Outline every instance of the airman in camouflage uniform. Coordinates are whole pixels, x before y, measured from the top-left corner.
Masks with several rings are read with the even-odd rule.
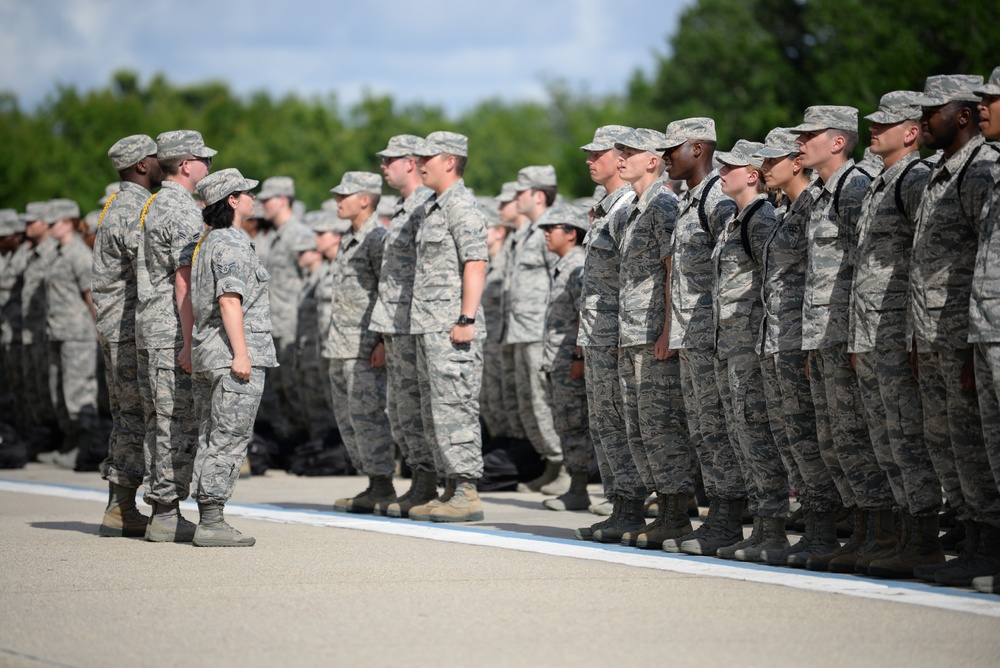
[[[410,490],[384,510],[391,516],[405,517],[413,505],[421,505],[436,497],[437,474],[434,454],[426,436],[422,418],[420,390],[416,370],[416,337],[410,334],[410,309],[416,260],[416,235],[425,214],[425,204],[433,193],[421,183],[413,153],[423,140],[413,134],[390,137],[387,147],[378,153],[383,174],[389,186],[399,190],[404,197],[392,209],[384,244],[377,299],[371,317],[370,329],[383,335],[385,347],[387,384],[386,408],[393,437],[413,473],[413,483]]]
[[[940,485],[923,438],[923,418],[919,387],[909,362],[911,339],[907,335],[906,314],[910,259],[917,208],[930,169],[919,158],[921,108],[916,102],[918,92],[896,91],[882,96],[878,110],[866,118],[871,121],[872,151],[883,159],[883,166],[864,195],[854,258],[848,351],[852,353],[871,441],[879,464],[887,476],[905,536],[897,534],[895,515],[888,510],[881,510],[873,525],[878,551],[868,550],[855,569],[866,573],[874,562],[898,552],[901,540],[917,538],[927,544],[920,548],[921,552],[931,551],[920,559],[904,558],[908,565],[893,569],[901,577],[912,577],[912,567],[929,559],[942,560],[944,556],[937,539],[937,515],[941,505]],[[876,564],[876,575],[886,570],[886,564]]]
[[[340,433],[355,467],[369,478],[369,487],[356,497],[336,500],[334,510],[342,512],[372,513],[377,502],[387,505],[397,499],[392,481],[395,464],[390,425],[385,411],[386,391],[385,353],[381,334],[368,330],[378,294],[386,230],[374,213],[382,187],[381,175],[363,172],[345,172],[339,185],[330,190],[337,197],[339,217],[352,221],[352,229],[342,236],[338,253],[332,265],[333,293],[330,334],[325,344],[324,357],[330,359],[330,378],[335,415]]]
[[[585,256],[580,311],[580,327],[577,341],[583,352],[590,432],[600,470],[606,498],[619,510],[629,500],[644,500],[649,494],[630,451],[624,422],[620,383],[618,375],[620,257],[618,243],[617,214],[635,202],[635,191],[618,173],[619,151],[614,144],[624,139],[633,128],[612,125],[597,128],[592,141],[580,148],[586,153],[591,178],[606,187],[607,193],[595,207],[591,227],[584,239]],[[596,529],[602,526],[600,522],[592,526],[579,528],[575,534],[581,539],[590,539]]]
[[[968,586],[974,577],[989,574],[977,571],[980,548],[989,543],[995,551],[998,545],[994,524],[1000,516],[1000,493],[989,466],[975,389],[973,348],[970,344],[970,302],[983,210],[991,201],[994,183],[990,172],[998,156],[992,147],[986,145],[976,122],[978,97],[972,91],[983,84],[981,76],[963,75],[929,76],[918,102],[923,108],[921,123],[925,146],[944,152],[932,169],[919,206],[910,269],[910,310],[916,346],[924,419],[924,437],[947,498],[966,530],[966,544],[958,559],[944,564],[926,564],[914,567],[914,576],[944,584]]]
[[[507,320],[510,316],[510,281],[514,263],[514,253],[517,231],[530,225],[530,219],[517,212],[517,184],[513,181],[504,183],[500,194],[495,197],[499,216],[501,221],[511,226],[497,259],[497,266],[502,267],[501,280],[501,321],[495,332],[489,330],[489,336],[498,336],[500,341],[502,385],[502,411],[506,418],[507,434],[511,440],[527,441],[527,435],[519,415],[515,365],[514,360],[514,347],[503,343]]]
[[[468,138],[456,133],[439,131],[430,133],[416,152],[423,183],[435,193],[426,206],[426,217],[417,234],[417,264],[411,308],[411,333],[417,335],[417,367],[425,431],[438,451],[448,482],[444,494],[431,502],[410,509],[409,518],[445,522],[482,520],[482,507],[475,485],[483,470],[479,416],[479,394],[482,376],[484,329],[480,301],[488,257],[486,217],[462,179],[468,155]]]
[[[55,449],[61,449],[59,444],[50,440],[56,427],[56,417],[49,390],[48,375],[48,348],[45,338],[45,273],[56,255],[58,243],[49,236],[49,227],[56,222],[47,202],[28,203],[25,216],[26,224],[26,237],[32,243],[26,259],[21,290],[21,338],[23,350],[24,393],[28,410],[29,436],[33,453]]]
[[[722,194],[718,177],[712,166],[716,137],[714,121],[709,118],[695,117],[672,122],[667,127],[663,153],[669,178],[686,182],[688,188],[681,198],[673,238],[669,276],[670,299],[669,349],[677,351],[686,414],[691,438],[701,467],[706,493],[710,500],[709,514],[702,526],[680,544],[668,541],[664,547],[669,551],[681,550],[695,554],[713,554],[720,547],[737,542],[742,538],[741,518],[747,492],[735,453],[735,445],[726,429],[723,406],[715,376],[711,297],[714,275],[711,254],[717,239],[734,210],[733,202]]]
[[[143,398],[147,420],[145,447],[145,501],[153,506],[153,515],[146,531],[147,541],[188,542],[193,538],[195,526],[180,515],[178,504],[188,496],[198,435],[198,420],[194,408],[190,371],[191,326],[190,277],[192,255],[203,229],[201,209],[192,196],[196,184],[208,174],[215,150],[206,146],[199,132],[187,130],[164,132],[157,137],[157,157],[165,176],[160,191],[146,202],[139,222],[140,232],[136,267],[138,304],[136,314],[136,340],[139,362],[147,365],[148,379]]]
[[[223,518],[223,507],[232,495],[251,438],[265,378],[264,370],[277,364],[271,333],[268,286],[269,278],[241,225],[252,213],[253,196],[251,191],[259,181],[244,178],[237,169],[224,169],[199,181],[198,192],[205,205],[205,222],[212,228],[201,237],[192,257],[191,296],[194,321],[192,351],[193,385],[199,419],[198,448],[194,463],[193,496],[199,505],[200,521],[192,542],[196,546],[252,546],[255,540],[230,527]]]
[[[478,200],[489,218],[488,235],[488,246],[490,257],[483,291],[482,304],[486,321],[487,337],[484,343],[484,365],[482,389],[480,395],[481,415],[491,441],[496,438],[496,445],[510,436],[507,416],[504,412],[503,395],[503,351],[502,340],[504,315],[503,310],[503,285],[506,268],[506,256],[502,251],[508,237],[513,229],[513,225],[502,221],[496,208],[495,198],[482,198]]]
[[[546,391],[545,374],[541,371],[543,347],[545,310],[550,288],[552,269],[559,259],[546,248],[544,236],[541,229],[555,200],[557,184],[555,169],[549,165],[525,167],[518,172],[516,201],[518,213],[526,215],[531,222],[515,231],[513,245],[514,254],[509,276],[508,309],[504,332],[504,343],[513,347],[520,420],[535,450],[545,460],[546,468],[541,476],[518,487],[520,491],[540,491],[546,494],[562,494],[568,489],[569,479],[564,466],[559,436],[555,429],[553,409]]]
[[[113,536],[143,536],[148,518],[135,509],[135,494],[144,478],[144,455],[145,421],[141,397],[143,384],[148,384],[147,369],[139,367],[136,346],[135,320],[137,301],[136,261],[140,235],[139,220],[152,188],[160,185],[163,176],[156,158],[157,146],[153,139],[145,135],[132,135],[117,142],[107,151],[113,166],[123,180],[107,187],[98,225],[91,275],[91,293],[96,315],[98,338],[104,356],[112,424],[107,457],[101,465],[102,478],[108,480],[110,495],[100,533]]]
[[[970,340],[975,346],[977,388],[984,430],[984,439],[995,482],[1000,483],[1000,388],[1000,309],[996,298],[1000,295],[1000,234],[996,231],[1000,223],[1000,159],[991,167],[992,197],[981,218],[980,240],[973,280],[970,307]],[[1000,66],[993,70],[988,83],[973,90],[981,99],[978,108],[980,119],[979,124],[985,138],[992,141],[1000,140]],[[991,573],[976,577],[972,583],[977,590],[995,594],[1000,593],[1000,566]]]
[[[69,451],[77,451],[74,468],[78,470],[96,470],[105,453],[101,451],[99,459],[95,442],[97,426],[97,340],[90,300],[92,253],[74,228],[80,214],[79,205],[72,200],[59,199],[48,202],[57,221],[50,229],[49,235],[57,242],[57,250],[45,274],[46,316],[45,333],[49,348],[49,390]]]
[[[760,561],[763,550],[786,549],[789,545],[785,533],[785,519],[788,509],[788,478],[770,428],[760,362],[756,349],[763,313],[761,293],[762,273],[760,269],[764,244],[775,223],[774,207],[762,192],[766,189],[760,170],[763,159],[753,155],[764,145],[739,139],[731,151],[718,153],[716,157],[723,165],[719,172],[722,191],[733,199],[737,210],[724,227],[712,253],[716,276],[712,300],[715,329],[716,377],[723,403],[729,433],[735,436],[737,457],[748,489],[750,511],[755,521],[755,530],[749,539],[718,549],[717,556],[748,561]]]
[[[545,333],[542,368],[546,374],[551,405],[559,408],[554,413],[554,423],[561,440],[565,468],[570,477],[570,488],[557,498],[544,501],[543,505],[552,510],[586,510],[591,504],[586,490],[593,451],[589,430],[583,358],[577,343],[584,257],[582,242],[589,227],[585,214],[573,205],[558,204],[550,209],[541,228],[545,237],[548,249],[560,257],[552,271],[552,285],[545,316]]]
[[[23,275],[30,249],[29,244],[25,242],[25,221],[14,209],[2,209],[0,213],[0,353],[2,353],[4,380],[10,392],[12,404],[6,414],[6,418],[23,438],[28,435],[26,417],[28,409],[22,389],[24,385],[23,350],[21,340],[21,291],[23,283]]]
[[[785,550],[762,550],[761,557],[770,564],[805,567],[809,553],[824,554],[838,547],[835,522],[842,505],[841,496],[823,460],[818,441],[815,412],[806,370],[808,355],[802,349],[802,307],[808,251],[807,228],[816,191],[812,186],[812,171],[802,168],[795,134],[778,127],[768,134],[764,147],[756,154],[763,159],[762,170],[768,186],[782,190],[786,202],[776,214],[776,223],[765,242],[761,264],[763,269],[762,298],[764,309],[761,337],[758,346],[772,432],[788,474],[791,487],[796,490],[805,515],[806,530],[801,540]]]
[[[270,281],[273,333],[279,365],[267,371],[268,381],[262,403],[261,416],[273,426],[278,437],[286,448],[292,445],[291,440],[307,430],[302,417],[294,373],[297,299],[305,277],[304,272],[298,265],[299,253],[315,247],[314,233],[293,213],[295,186],[292,178],[285,176],[273,176],[264,181],[258,196],[265,216],[275,227],[266,256],[265,265],[271,277]]]
[[[594,531],[594,539],[604,543],[618,537],[624,544],[659,549],[664,541],[692,531],[687,514],[688,498],[695,488],[689,472],[690,456],[677,357],[667,349],[668,330],[667,277],[678,199],[660,180],[664,165],[659,153],[664,141],[663,133],[639,127],[614,144],[621,153],[618,159],[620,177],[631,184],[638,197],[633,205],[619,212],[617,223],[620,258],[619,331],[619,372],[624,420],[630,451],[646,487],[657,492],[658,516],[647,526],[642,519],[642,504],[632,500],[623,508],[619,522]]]

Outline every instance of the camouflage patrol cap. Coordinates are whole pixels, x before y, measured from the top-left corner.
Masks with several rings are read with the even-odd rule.
[[[756,154],[760,149],[764,148],[764,144],[741,139],[736,142],[732,149],[728,152],[715,152],[715,158],[723,164],[735,167],[744,167],[748,166],[758,168],[762,165],[764,159]]]
[[[834,105],[818,105],[809,107],[805,110],[803,123],[789,129],[795,133],[817,132],[830,129],[854,132],[858,132],[858,111],[855,107]]]
[[[0,236],[9,236],[15,234],[25,232],[25,224],[21,217],[15,209],[0,209]]]
[[[632,130],[630,127],[618,125],[608,125],[597,128],[594,134],[593,140],[589,143],[580,147],[580,150],[585,152],[598,151],[605,151],[614,148],[616,143],[623,140]]]
[[[513,228],[513,224],[504,222],[500,220],[499,211],[496,205],[493,197],[485,196],[477,196],[476,199],[485,214],[487,218],[487,227],[498,226]]]
[[[467,157],[468,153],[468,138],[464,135],[457,133],[445,131],[436,131],[429,134],[420,144],[414,152],[416,156],[431,157],[440,154],[446,154]]]
[[[933,75],[926,79],[923,93],[917,97],[917,103],[924,107],[935,107],[958,101],[971,102],[978,102],[980,97],[975,94],[974,90],[983,84],[983,78],[979,75]]]
[[[391,137],[386,148],[376,153],[376,156],[383,158],[397,158],[412,155],[416,155],[415,151],[419,150],[424,140],[415,135],[405,134]]]
[[[755,155],[762,159],[784,157],[799,152],[799,148],[796,139],[798,135],[787,128],[774,128],[768,134],[765,139],[764,145],[756,151]]]
[[[157,158],[161,159],[188,155],[192,155],[198,158],[210,158],[217,154],[217,151],[206,146],[201,133],[193,130],[176,130],[162,133],[157,137]]]
[[[548,210],[545,220],[539,227],[541,230],[559,225],[575,227],[585,233],[589,231],[590,227],[588,216],[582,211],[576,207],[570,204],[556,204]]]
[[[108,151],[108,155],[112,162],[113,168],[117,171],[121,171],[130,167],[146,157],[157,154],[158,148],[157,143],[150,137],[144,134],[138,134],[119,139]]]
[[[532,189],[557,186],[557,180],[555,168],[551,165],[546,165],[540,166],[536,165],[523,168],[518,171],[517,180],[515,186],[517,192]]]
[[[622,151],[626,147],[658,154],[662,151],[665,138],[663,134],[656,130],[645,128],[633,128],[624,137],[615,143],[614,147]]]
[[[44,220],[51,225],[61,220],[73,218],[80,218],[81,214],[79,206],[76,201],[64,198],[58,198],[47,201],[47,218]]]
[[[978,96],[989,95],[1000,95],[1000,66],[997,66],[992,72],[987,83],[978,87],[973,90],[973,93]]]
[[[48,217],[48,203],[46,202],[37,201],[28,203],[22,218],[25,223],[31,223],[37,221],[45,221]]]
[[[87,213],[84,219],[87,225],[87,234],[95,234],[99,225],[101,214],[101,210],[94,210]]]
[[[881,97],[877,111],[866,116],[865,119],[874,123],[887,124],[899,123],[905,120],[919,120],[922,114],[921,106],[919,100],[921,93],[913,91],[900,90],[887,93]]]
[[[321,234],[327,232],[342,234],[346,233],[351,227],[350,221],[339,218],[335,211],[322,209],[309,212],[304,217],[305,224],[316,234]]]
[[[494,201],[498,204],[502,204],[513,201],[516,197],[518,191],[516,182],[505,182],[502,186],[501,191],[498,195],[494,197]]]
[[[103,197],[98,200],[99,205],[103,206],[107,203],[111,196],[120,191],[121,186],[121,182],[115,181],[106,185]]]
[[[366,172],[354,171],[350,171],[343,174],[340,184],[329,190],[336,195],[348,196],[358,193],[381,194],[382,186],[382,175]]]
[[[376,208],[376,215],[380,217],[391,218],[395,213],[399,202],[399,198],[392,196],[382,196]]]
[[[692,117],[670,122],[665,130],[663,142],[657,150],[662,151],[675,148],[689,141],[708,141],[713,142],[717,141],[716,129],[714,120],[706,117]]]
[[[292,177],[284,176],[273,176],[266,179],[263,183],[260,191],[256,197],[262,201],[278,196],[295,197],[295,185]]]
[[[197,184],[197,193],[206,206],[214,204],[235,193],[251,190],[257,186],[259,182],[253,179],[247,179],[235,168],[228,168],[208,175]]]

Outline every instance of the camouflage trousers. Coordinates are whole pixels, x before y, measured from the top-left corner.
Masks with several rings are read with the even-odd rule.
[[[145,434],[145,426],[138,373],[138,358],[134,339],[130,341],[108,341],[101,337],[100,341],[105,363],[105,369],[112,419],[112,430],[109,440],[107,457],[100,466],[102,478],[119,485],[130,488],[138,488],[142,483],[144,471],[143,445]]]
[[[449,477],[480,478],[483,471],[482,442],[479,421],[479,398],[482,381],[482,340],[464,344],[453,344],[450,340],[450,332],[421,333],[417,338],[417,373],[420,389],[423,423],[427,439],[436,453],[437,471]]]
[[[560,437],[565,467],[568,473],[589,473],[591,462],[594,456],[594,450],[589,430],[586,384],[584,378],[573,380],[571,376],[575,345],[562,346],[557,352],[551,368],[547,375],[548,386],[552,405],[558,407],[554,414],[555,428]]]
[[[514,345],[501,344],[500,348],[502,365],[502,411],[507,423],[506,427],[507,433],[512,439],[527,440],[527,435],[519,415],[518,396],[514,358]]]
[[[368,476],[392,476],[395,469],[394,447],[388,418],[386,414],[386,368],[372,368],[369,358],[359,359],[330,359],[329,375],[334,411],[337,425],[350,457],[356,469]]]
[[[386,407],[393,438],[400,448],[404,458],[411,469],[423,471],[434,471],[436,467],[432,449],[425,435],[422,412],[420,389],[417,373],[416,336],[405,334],[385,334],[384,338],[386,355],[387,385]]]
[[[197,451],[194,459],[192,496],[200,503],[226,503],[231,497],[253,433],[253,429],[264,386],[265,373],[263,368],[252,368],[250,379],[245,381],[235,376],[229,367],[196,372],[193,376],[192,382],[195,404],[199,418]]]
[[[95,341],[48,341],[48,388],[58,423],[65,437],[65,449],[81,447],[90,451],[97,428],[97,345]]]
[[[502,347],[499,341],[488,339],[484,342],[483,351],[484,360],[483,371],[483,379],[480,397],[481,415],[490,438],[508,436],[508,420],[504,413],[503,398],[503,372]]]
[[[844,498],[844,505],[854,505],[865,510],[890,509],[893,504],[893,495],[886,475],[880,467],[865,423],[861,398],[856,375],[852,367],[846,342],[821,349],[811,350],[809,354],[809,378],[817,419],[817,430],[822,454],[836,484],[838,471],[842,472],[853,499]]]
[[[157,503],[169,505],[185,499],[189,496],[193,462],[198,440],[198,416],[195,410],[191,376],[176,363],[177,348],[140,350],[138,357],[147,359],[147,384],[139,383],[145,394],[144,402],[153,409],[147,420],[147,428],[144,445],[145,475],[145,500],[148,504]]]
[[[560,439],[555,429],[552,406],[547,391],[545,373],[542,369],[542,359],[544,346],[543,342],[514,343],[514,355],[519,416],[528,438],[534,448],[543,459],[554,462],[563,461]]]
[[[4,415],[3,420],[12,420],[15,415],[15,404],[13,388],[19,387],[19,384],[10,383],[8,379],[9,375],[7,371],[8,367],[8,356],[6,353],[7,346],[4,346],[4,352],[0,356],[0,380],[2,380],[2,386],[0,386],[0,415]]]
[[[821,454],[817,433],[816,416],[808,379],[805,372],[808,354],[802,350],[777,351],[773,356],[760,359],[772,432],[789,476],[790,485],[798,494],[799,501],[806,509],[818,512],[833,512],[842,508],[842,497]]]
[[[27,408],[27,434],[35,453],[58,447],[57,443],[42,443],[37,440],[38,434],[44,432],[44,427],[55,426],[56,417],[48,384],[48,357],[49,353],[47,344],[40,340],[36,343],[22,344],[23,356],[23,391]]]
[[[787,517],[789,501],[788,476],[770,428],[759,356],[751,349],[736,351],[726,359],[715,359],[715,374],[729,429],[736,444],[735,452],[748,490],[749,508],[753,515],[761,517]]]
[[[703,349],[680,349],[678,353],[685,412],[691,440],[701,468],[706,493],[710,498],[735,499],[747,497],[748,491],[735,454],[735,436],[730,434],[726,427],[724,410],[715,374],[714,351]]]
[[[975,364],[977,387],[986,452],[992,472],[995,485],[1000,485],[1000,404],[997,399],[1000,394],[1000,343],[975,343]],[[997,526],[1000,517],[983,513],[981,520]]]
[[[4,379],[11,392],[13,405],[11,412],[5,414],[6,419],[10,420],[19,434],[24,435],[28,433],[26,418],[28,409],[25,392],[24,369],[24,351],[21,343],[3,344],[2,351],[4,366]]]
[[[690,456],[687,427],[681,387],[679,361],[676,355],[664,360],[655,360],[653,343],[619,348],[619,377],[621,384],[623,414],[630,451],[643,482],[650,489],[662,494],[693,493],[695,488],[690,472]]]
[[[897,506],[915,516],[934,516],[941,510],[941,485],[935,472],[923,435],[923,415],[919,384],[912,371],[908,351],[860,352],[855,355],[855,366],[863,405],[871,439],[879,465],[886,474]]]
[[[298,394],[300,399],[299,412],[307,428],[310,440],[323,440],[330,431],[337,428],[333,413],[332,404],[328,399],[330,394],[328,366],[325,360],[319,356],[318,351],[310,355],[302,355],[301,350],[296,362],[295,372]]]
[[[279,439],[290,439],[299,432],[309,430],[303,420],[296,375],[294,371],[295,367],[297,348],[295,340],[276,339],[274,343],[279,366],[267,369],[264,395],[261,402],[260,417],[270,423]]]
[[[616,496],[635,499],[648,497],[649,490],[644,484],[630,450],[624,422],[620,381],[618,377],[618,348],[613,346],[584,346],[583,350],[585,361],[585,383],[587,395],[590,432],[594,446],[606,496]]]

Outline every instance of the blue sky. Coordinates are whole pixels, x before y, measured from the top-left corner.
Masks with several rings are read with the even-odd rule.
[[[622,93],[633,70],[652,71],[656,53],[663,54],[680,12],[692,0],[504,0],[497,2],[442,0],[366,0],[362,2],[306,0],[0,0],[0,89],[15,92],[22,107],[30,110],[63,83],[83,91],[107,86],[114,71],[125,68],[139,72],[143,84],[160,71],[175,85],[224,79],[237,94],[266,90],[273,94],[324,95],[334,92],[343,106],[359,100],[364,91],[391,95],[398,103],[420,102],[442,106],[453,115],[484,99],[545,100],[545,81],[561,78],[575,89],[596,94]]]

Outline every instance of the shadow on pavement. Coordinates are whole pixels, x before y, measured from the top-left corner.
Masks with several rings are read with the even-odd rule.
[[[546,510],[542,505],[541,500],[524,498],[498,497],[492,495],[487,497],[481,497],[483,501],[492,504],[512,506],[532,510]],[[545,497],[548,498],[555,498],[553,497]]]
[[[333,503],[321,504],[294,502],[266,502],[259,505],[264,505],[293,510],[306,510],[328,512],[333,512]]]
[[[498,530],[518,534],[524,534],[550,538],[571,539],[575,539],[575,530],[559,527],[535,525],[526,525],[510,523],[486,523],[474,525],[477,526],[492,527]]]
[[[98,534],[100,524],[72,521],[65,521],[61,522],[33,522],[29,525],[34,528],[64,531],[72,531],[94,535]]]

